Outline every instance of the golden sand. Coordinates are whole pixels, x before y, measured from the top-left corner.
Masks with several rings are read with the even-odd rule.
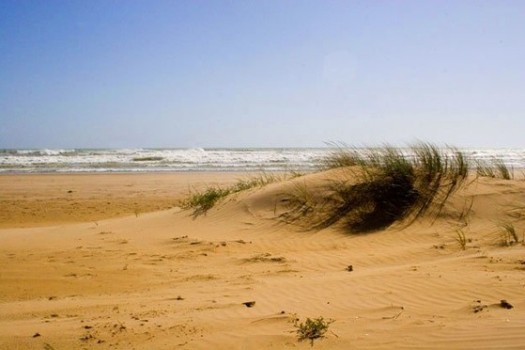
[[[175,206],[191,187],[201,188],[211,183],[229,185],[239,178],[239,174],[195,173],[187,174],[99,175],[42,175],[0,176],[0,349],[104,349],[262,349],[311,348],[309,341],[298,342],[293,320],[320,317],[333,320],[325,337],[313,342],[316,349],[522,349],[525,343],[525,245],[501,246],[503,236],[499,223],[513,222],[521,238],[525,228],[525,181],[481,179],[455,195],[438,221],[423,218],[407,228],[393,228],[365,235],[348,235],[335,228],[315,232],[276,220],[280,209],[276,196],[286,190],[287,183],[279,183],[233,195],[199,218]],[[457,215],[473,200],[467,227],[458,224]],[[464,251],[457,242],[457,231],[460,227],[468,240]],[[293,181],[322,181],[318,174]],[[513,306],[512,310],[500,306],[503,299]],[[251,308],[242,303],[256,301]]]

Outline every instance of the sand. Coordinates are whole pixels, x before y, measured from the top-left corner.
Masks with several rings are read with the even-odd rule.
[[[363,235],[350,235],[336,228],[314,231],[280,221],[276,217],[283,209],[278,197],[291,185],[279,183],[233,195],[200,217],[176,206],[191,186],[203,187],[207,183],[232,184],[239,174],[181,174],[113,175],[37,175],[0,177],[1,208],[0,249],[0,349],[262,349],[311,348],[309,341],[298,342],[294,320],[321,317],[333,321],[325,338],[316,340],[312,347],[320,349],[522,349],[525,344],[525,245],[502,246],[501,222],[513,222],[521,238],[525,228],[525,181],[481,179],[455,195],[437,222],[425,217],[406,228],[396,227]],[[457,218],[467,202],[473,202],[467,226],[461,226]],[[455,238],[460,227],[469,241],[463,251]],[[319,175],[311,175],[303,181],[320,182]],[[500,306],[503,299],[513,306],[512,310]],[[251,308],[242,303],[255,301]]]
[[[0,175],[0,227],[31,227],[75,222],[96,221],[104,219],[172,208],[192,190],[200,190],[208,186],[219,184],[226,186],[241,178],[250,177],[250,173],[217,173],[203,172],[200,173],[91,174],[59,175],[48,174],[44,175]]]

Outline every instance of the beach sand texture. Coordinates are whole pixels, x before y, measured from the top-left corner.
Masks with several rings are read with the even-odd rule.
[[[525,227],[525,180],[478,179],[454,195],[437,221],[424,217],[407,227],[394,227],[368,234],[350,235],[335,227],[315,231],[280,221],[277,217],[284,210],[278,196],[290,189],[290,182],[274,183],[260,189],[253,189],[229,196],[205,214],[194,218],[191,210],[183,210],[176,206],[192,187],[203,189],[209,183],[228,185],[240,178],[238,173],[181,173],[173,174],[49,175],[0,176],[0,349],[311,349],[310,341],[298,342],[294,320],[321,317],[332,320],[325,338],[313,341],[315,349],[523,349],[525,342],[525,247],[521,242],[508,247],[501,244],[504,237],[499,224],[513,222],[521,240]],[[459,213],[472,201],[468,225],[462,228],[467,239],[465,251],[458,244]],[[308,181],[310,187],[323,182],[323,173],[296,178],[294,182]],[[506,300],[513,308],[502,308],[500,300]],[[255,301],[252,308],[242,304]]]

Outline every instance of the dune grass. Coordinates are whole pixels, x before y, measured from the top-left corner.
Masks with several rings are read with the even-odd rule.
[[[519,237],[514,225],[512,223],[506,222],[508,223],[502,223],[500,226],[501,231],[502,235],[502,244],[506,246],[510,246],[516,244],[520,242]]]
[[[468,176],[468,161],[461,152],[453,148],[442,150],[436,146],[428,143],[419,143],[409,148],[410,154],[404,154],[401,149],[387,145],[370,148],[357,148],[339,147],[324,160],[324,169],[339,168],[344,170],[343,175],[330,181],[322,198],[309,203],[304,193],[295,193],[291,195],[290,201],[292,209],[288,216],[295,220],[305,216],[310,216],[309,226],[321,229],[341,222],[350,232],[367,232],[383,229],[398,221],[407,220],[411,222],[428,212],[439,213],[450,195],[460,187]],[[304,208],[316,208],[305,213]],[[316,215],[307,215],[313,211]]]
[[[467,242],[468,244],[469,240],[466,236],[465,232],[463,230],[459,229],[457,230],[456,231],[456,235],[455,239],[458,243],[460,246],[460,247],[462,250],[466,250]]]
[[[196,191],[190,192],[189,196],[184,200],[182,201],[181,206],[184,209],[194,209],[194,214],[198,215],[206,213],[209,209],[213,208],[220,200],[232,194],[237,193],[258,187],[263,187],[271,183],[285,180],[285,179],[297,177],[302,175],[301,173],[293,172],[283,175],[263,172],[258,175],[239,180],[231,186],[224,188],[217,186],[211,186],[202,191]]]
[[[497,178],[506,180],[510,180],[514,178],[514,169],[505,164],[501,159],[493,159],[489,162],[485,162],[479,161],[476,164],[476,172],[478,176],[482,177]]]
[[[190,193],[189,197],[184,200],[181,205],[183,209],[195,209],[195,213],[203,213],[207,211],[213,207],[220,199],[226,196],[231,193],[231,189],[224,189],[218,186],[207,187],[204,191],[198,191]]]
[[[307,318],[304,322],[300,322],[296,319],[294,323],[299,341],[309,340],[312,346],[315,339],[323,338],[328,330],[329,326],[334,321],[330,320],[326,320],[322,317],[313,319]]]

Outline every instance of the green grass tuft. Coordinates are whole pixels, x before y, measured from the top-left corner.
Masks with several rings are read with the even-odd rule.
[[[223,189],[217,186],[218,187],[209,187],[202,192],[196,192],[191,194],[182,204],[182,208],[187,209],[194,208],[196,213],[203,213],[207,211],[213,207],[220,199],[226,196],[231,193],[231,189]]]
[[[506,180],[510,180],[514,178],[514,172],[513,168],[506,165],[502,160],[493,158],[490,162],[477,161],[476,167],[477,175],[481,177],[497,178]]]
[[[308,318],[303,322],[299,323],[297,319],[293,325],[297,328],[296,331],[299,341],[308,340],[310,341],[312,346],[315,339],[323,338],[328,330],[329,326],[334,321],[330,320],[326,321],[323,317],[312,319]]]
[[[287,176],[263,172],[257,176],[253,176],[246,179],[239,179],[236,184],[231,187],[231,192],[234,193],[244,191],[253,188],[259,187],[263,187],[271,183],[272,183],[284,180]]]
[[[466,247],[468,241],[469,243],[469,238],[468,240],[464,231],[460,229],[459,229],[457,230],[456,231],[456,236],[455,238],[459,245],[462,250],[466,250]]]
[[[291,217],[296,219],[308,212],[313,212],[317,214],[312,224],[314,228],[323,228],[342,222],[350,232],[368,232],[385,228],[396,222],[410,218],[409,223],[431,210],[436,214],[440,212],[448,198],[462,185],[468,175],[468,163],[463,153],[453,148],[442,150],[432,144],[419,143],[409,148],[409,154],[404,154],[401,149],[386,145],[379,147],[361,149],[344,147],[338,147],[324,162],[324,168],[342,168],[344,174],[329,182],[326,193],[323,198],[315,203],[309,203],[297,199],[312,197],[304,194],[292,194],[289,202],[292,206]]]
[[[282,181],[286,179],[301,176],[302,174],[295,172],[283,175],[263,172],[261,174],[244,179],[239,179],[236,183],[229,187],[223,188],[216,186],[209,187],[203,191],[199,191],[191,192],[187,198],[182,201],[181,207],[184,209],[194,209],[194,214],[198,215],[206,213],[209,209],[213,208],[220,200],[232,194],[258,187],[263,187],[271,183]]]

